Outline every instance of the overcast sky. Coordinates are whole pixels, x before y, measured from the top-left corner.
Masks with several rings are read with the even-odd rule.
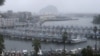
[[[2,11],[12,10],[15,11],[25,11],[38,12],[40,9],[45,7],[49,5],[53,5],[57,7],[59,11],[59,12],[70,13],[100,13],[100,0],[6,0],[5,5],[1,6],[0,9]]]

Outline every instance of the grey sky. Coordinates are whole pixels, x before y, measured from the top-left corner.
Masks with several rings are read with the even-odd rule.
[[[60,12],[69,13],[100,13],[100,0],[6,0],[5,5],[1,7],[0,8],[1,11],[11,10],[16,11],[25,11],[38,12],[40,9],[45,7],[49,5],[53,5],[57,7]]]

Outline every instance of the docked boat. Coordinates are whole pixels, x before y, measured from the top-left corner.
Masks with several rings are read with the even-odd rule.
[[[63,49],[57,49],[55,50],[56,52],[61,54],[63,51]],[[68,53],[68,51],[69,50],[65,49],[65,52]]]
[[[86,42],[87,40],[87,38],[77,38],[75,39],[70,39],[72,40],[69,42],[74,43]]]

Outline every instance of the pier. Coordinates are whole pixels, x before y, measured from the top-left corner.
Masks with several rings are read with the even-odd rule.
[[[83,37],[87,37],[94,36],[95,34],[93,31],[93,27],[84,27],[70,26],[62,27],[64,26],[31,26],[25,27],[27,26],[23,27],[14,27],[13,29],[11,28],[12,29],[8,28],[3,28],[5,29],[1,28],[0,30],[0,34],[1,33],[4,35],[9,36],[13,38],[27,39],[31,40],[35,38],[37,38],[41,40],[41,41],[45,41],[45,39],[48,43],[50,41],[57,42],[62,42],[62,35],[64,31],[65,33],[65,30],[68,34],[68,38],[69,40],[74,37],[80,36],[82,38]],[[96,34],[100,39],[99,35],[100,37],[100,30],[98,29]]]

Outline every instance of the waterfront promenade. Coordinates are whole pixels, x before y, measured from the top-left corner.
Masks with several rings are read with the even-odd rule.
[[[34,53],[36,51],[32,50],[29,51],[25,50],[19,50],[21,51],[17,50],[11,50],[9,51],[4,51],[2,54],[2,56],[35,56]],[[47,51],[41,50],[39,50],[38,55],[41,56],[62,56],[63,54],[62,55],[63,49],[56,49],[54,50]],[[82,56],[82,48],[78,48],[78,49],[69,50],[69,52],[66,48],[65,51],[65,55],[68,56],[74,56],[72,55]],[[94,47],[92,50],[94,52],[92,53],[96,55],[97,52],[98,55],[100,55],[100,50],[98,48],[98,51],[97,49],[95,54],[95,51]],[[89,53],[88,52],[88,54],[89,54]]]
[[[21,51],[17,50],[10,50],[8,51],[4,51],[2,54],[2,56],[34,56],[34,52],[36,51],[33,50],[28,51],[26,50],[19,50]],[[62,56],[63,49],[57,49],[48,51],[40,50],[39,49],[38,55],[41,56]],[[82,49],[80,48],[77,49],[74,49],[69,51],[66,49],[65,48],[66,53],[65,51],[66,55],[66,56],[74,54],[82,54],[80,53]]]

